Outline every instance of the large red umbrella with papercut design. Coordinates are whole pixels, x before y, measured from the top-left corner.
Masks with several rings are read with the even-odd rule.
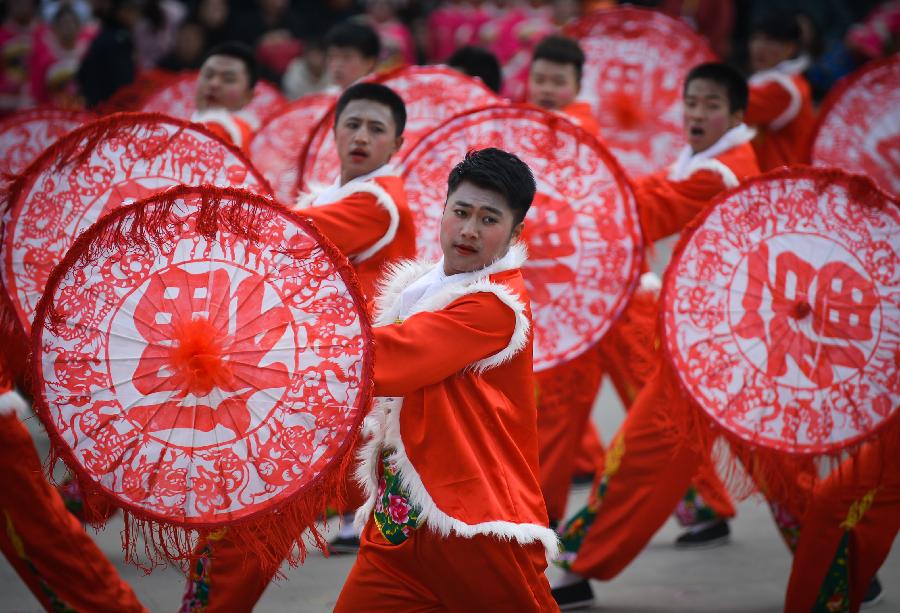
[[[75,130],[56,142],[26,170],[11,188],[0,247],[0,277],[5,291],[0,293],[4,313],[3,334],[19,340],[28,334],[37,304],[52,268],[60,261],[79,234],[105,214],[126,203],[135,201],[177,184],[208,184],[243,187],[266,194],[271,193],[268,185],[239,150],[221,140],[201,126],[160,115],[136,113],[107,116]]]
[[[829,93],[822,105],[812,146],[811,158],[814,165],[839,168],[850,171],[865,173],[877,182],[881,188],[900,195],[900,53],[869,63],[839,82]]]
[[[254,135],[249,146],[249,155],[255,166],[265,177],[272,186],[276,196],[282,203],[292,203],[296,198],[296,191],[298,177],[297,158],[298,154],[304,147],[313,130],[331,108],[336,99],[334,95],[323,93],[304,96],[284,106],[266,118],[260,128]]]
[[[624,307],[638,281],[643,245],[632,191],[615,159],[594,137],[561,116],[526,105],[503,105],[479,109],[456,116],[420,140],[401,160],[402,172],[416,227],[418,255],[435,261],[441,257],[439,232],[449,172],[472,149],[495,147],[513,152],[530,166],[539,189],[526,220],[525,240],[530,255],[524,269],[535,325],[534,370],[543,370],[576,357],[600,339]]]
[[[11,180],[22,171],[54,142],[72,130],[92,120],[94,116],[87,112],[53,109],[30,109],[16,112],[0,121],[0,181]]]
[[[195,96],[199,72],[192,72],[179,77],[164,85],[155,92],[142,101],[140,110],[144,112],[161,113],[182,119],[189,120],[196,111]],[[287,102],[276,87],[264,81],[259,81],[255,87],[253,96],[248,105],[239,111],[254,127],[260,124],[263,118],[276,111]]]
[[[898,368],[900,342],[900,204],[862,175],[802,167],[765,174],[719,197],[677,249],[665,278],[663,298],[665,347],[683,386],[710,422],[740,447],[754,450],[754,462],[770,453],[809,457],[839,456],[843,451],[878,435],[879,430],[896,421],[900,399]]]
[[[636,8],[619,8],[590,13],[565,27],[565,33],[577,39],[585,54],[580,96],[591,104],[599,125],[601,139],[631,176],[647,175],[673,163],[684,143],[682,109],[683,80],[692,67],[705,62],[715,61],[716,57],[704,39],[684,23],[656,11]]]
[[[409,66],[373,76],[365,80],[382,84],[394,90],[403,100],[406,106],[407,122],[403,135],[404,143],[397,158],[412,148],[420,138],[454,115],[474,108],[503,102],[500,98],[480,81],[452,69],[442,66]],[[337,177],[340,171],[340,162],[333,133],[335,117],[333,108],[319,123],[299,157],[299,176],[298,191],[310,191],[324,185],[330,185]]]
[[[143,530],[157,547],[155,554],[176,559],[191,552],[182,530],[209,530],[226,525],[249,550],[277,551],[302,535],[333,496],[371,396],[372,348],[364,301],[349,263],[311,224],[270,199],[234,188],[179,186],[110,213],[82,234],[50,277],[38,309],[31,340],[36,407],[58,451],[87,491],[106,497],[137,519],[162,528]]]

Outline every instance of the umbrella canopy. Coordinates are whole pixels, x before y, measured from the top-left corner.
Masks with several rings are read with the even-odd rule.
[[[822,105],[812,147],[811,158],[814,165],[834,167],[867,174],[878,183],[880,187],[894,194],[900,194],[900,53],[887,58],[869,63],[839,82],[829,93]]]
[[[53,144],[12,186],[0,246],[0,275],[5,291],[0,293],[7,314],[3,332],[18,338],[28,334],[37,304],[52,268],[60,261],[77,236],[103,215],[128,202],[132,202],[177,184],[212,184],[243,187],[269,194],[268,185],[239,150],[223,142],[203,127],[165,116],[138,113],[111,115],[77,129]]]
[[[5,118],[0,124],[0,180],[10,180],[20,173],[55,141],[77,127],[91,120],[93,115],[86,112],[52,109],[31,109],[16,112]]]
[[[900,346],[900,204],[864,177],[833,170],[800,168],[778,171],[756,178],[721,196],[679,246],[667,273],[663,289],[664,345],[685,389],[715,426],[738,445],[783,454],[832,457],[872,437],[896,416],[900,402],[897,369]]]
[[[559,115],[526,105],[503,105],[474,110],[451,119],[426,136],[400,159],[409,204],[415,218],[418,255],[435,260],[441,257],[439,233],[449,171],[470,150],[496,146],[513,152],[532,168],[539,190],[527,217],[524,237],[530,256],[524,268],[535,323],[534,370],[543,370],[574,358],[600,339],[624,307],[639,278],[643,243],[633,196],[624,174],[610,153],[594,137]]]
[[[171,528],[207,530],[227,525],[294,540],[312,523],[333,495],[347,453],[352,447],[371,394],[372,348],[364,301],[349,263],[311,224],[267,198],[238,189],[179,186],[132,205],[117,209],[82,234],[50,277],[35,320],[31,343],[36,406],[57,450],[87,489],[104,495],[138,519]]]
[[[592,12],[566,27],[565,33],[579,40],[586,57],[582,78],[581,96],[591,104],[599,124],[601,138],[631,176],[649,174],[673,163],[685,142],[683,137],[682,94],[684,78],[693,66],[717,59],[704,39],[684,23],[655,11],[633,8]]]
[[[321,93],[304,96],[284,106],[266,118],[263,124],[254,135],[249,146],[249,155],[255,166],[265,177],[272,186],[276,197],[283,203],[292,203],[296,198],[298,152],[302,151],[312,132],[336,101],[335,95]]]
[[[150,113],[161,113],[181,119],[189,120],[196,110],[195,95],[199,73],[192,72],[173,80],[157,90],[154,94],[147,96],[142,102],[140,110]],[[255,86],[253,98],[247,106],[239,112],[250,118],[257,126],[267,116],[274,112],[286,102],[279,90],[274,86],[264,81],[259,81]]]
[[[413,147],[420,138],[454,115],[474,108],[501,102],[500,98],[480,81],[448,68],[440,66],[410,66],[370,77],[366,81],[380,83],[394,90],[403,100],[406,106],[407,120],[400,156]],[[340,164],[333,132],[335,118],[333,108],[322,120],[315,129],[299,158],[299,178],[298,191],[307,191],[317,186],[331,184],[340,173]]]

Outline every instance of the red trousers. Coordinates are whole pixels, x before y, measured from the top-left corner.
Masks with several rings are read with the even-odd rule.
[[[857,454],[846,461],[839,469],[814,489],[812,499],[801,520],[800,536],[795,552],[785,603],[785,613],[806,613],[813,610],[819,600],[837,605],[848,604],[852,612],[857,612],[869,583],[888,555],[900,527],[900,463],[897,459],[898,449],[881,450],[865,445]],[[845,536],[850,536],[845,568],[849,577],[848,584],[823,590],[837,551]]]
[[[596,517],[584,536],[571,569],[574,573],[605,580],[613,578],[636,557],[666,520],[696,476],[695,485],[706,503],[720,518],[733,516],[734,508],[709,459],[684,443],[667,423],[679,418],[677,412],[688,408],[667,396],[668,384],[665,377],[675,377],[666,366],[661,366],[637,397],[607,454],[604,482],[605,490]]]
[[[362,534],[360,551],[335,607],[336,613],[377,612],[391,613],[411,611],[456,611],[463,613],[482,611],[517,613],[559,611],[544,573],[546,567],[545,553],[541,544],[523,545],[486,536],[467,538],[452,536],[442,537],[423,527],[413,531],[408,539],[397,546],[384,540],[371,518]]]
[[[114,567],[85,532],[81,524],[65,507],[58,493],[44,478],[40,461],[28,431],[15,414],[0,415],[0,517],[3,523],[0,533],[0,549],[35,596],[47,610],[73,609],[78,611],[115,612],[145,611],[129,585],[122,580]]]

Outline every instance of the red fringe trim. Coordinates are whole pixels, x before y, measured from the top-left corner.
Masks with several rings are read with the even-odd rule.
[[[665,378],[667,394],[674,406],[685,410],[674,410],[660,422],[659,426],[676,432],[681,444],[712,457],[724,481],[736,498],[742,499],[756,493],[782,503],[797,517],[801,516],[815,486],[834,471],[847,457],[856,454],[863,445],[877,447],[885,465],[896,460],[895,453],[900,442],[900,411],[895,411],[891,418],[866,440],[849,444],[825,454],[793,454],[750,443],[720,426],[696,403],[675,369],[666,339],[664,316],[667,294],[673,290],[672,273],[694,233],[714,210],[736,192],[756,183],[763,183],[801,176],[821,181],[823,192],[828,184],[837,183],[845,186],[855,202],[879,209],[886,207],[900,207],[900,200],[882,190],[867,176],[838,169],[827,169],[799,165],[779,168],[744,181],[741,185],[717,195],[705,210],[686,225],[676,246],[664,278],[657,324],[665,358],[659,375]],[[845,480],[850,481],[854,478],[848,473]]]
[[[248,556],[267,567],[277,567],[287,551],[290,565],[303,563],[310,544],[327,553],[327,545],[318,522],[330,503],[343,501],[350,486],[363,419],[371,406],[374,384],[374,341],[362,292],[350,262],[305,218],[284,209],[273,200],[243,190],[210,186],[179,186],[110,213],[81,235],[51,276],[38,308],[31,344],[35,356],[39,353],[44,325],[51,315],[56,289],[67,270],[92,259],[104,248],[151,249],[167,235],[169,229],[178,226],[172,208],[179,199],[198,195],[202,198],[195,219],[199,231],[211,234],[221,230],[242,235],[253,241],[259,241],[260,212],[276,211],[301,227],[316,240],[336,267],[360,314],[366,347],[361,370],[360,410],[342,447],[316,480],[281,504],[238,520],[200,525],[167,521],[130,504],[125,504],[91,479],[55,428],[43,395],[43,382],[39,363],[35,362],[30,370],[34,380],[35,408],[46,428],[52,444],[47,473],[52,477],[52,469],[61,459],[75,475],[84,494],[86,517],[101,515],[94,501],[107,501],[123,508],[126,522],[122,542],[127,561],[149,573],[155,566],[171,561],[183,566],[194,558],[194,550],[199,538],[227,526],[231,538],[245,545]]]

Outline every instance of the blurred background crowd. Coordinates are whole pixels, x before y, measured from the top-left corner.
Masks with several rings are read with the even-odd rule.
[[[379,68],[445,62],[458,48],[472,45],[492,51],[504,69],[504,94],[516,100],[523,95],[514,78],[527,65],[536,42],[585,13],[617,5],[609,0],[224,0],[6,0],[0,3],[0,115],[17,109],[46,105],[68,108],[93,107],[107,99],[119,88],[140,79],[142,71],[157,70],[176,72],[199,69],[207,50],[226,40],[242,40],[256,51],[263,79],[277,85],[291,99],[328,88],[332,81],[326,70],[324,38],[332,27],[348,20],[369,24],[381,38]],[[900,26],[900,1],[844,0],[647,0],[630,3],[653,8],[683,20],[705,37],[720,57],[746,69],[749,27],[759,15],[774,11],[796,11],[801,17],[805,50],[814,60],[805,74],[819,100],[836,80],[867,60],[897,51]]]

